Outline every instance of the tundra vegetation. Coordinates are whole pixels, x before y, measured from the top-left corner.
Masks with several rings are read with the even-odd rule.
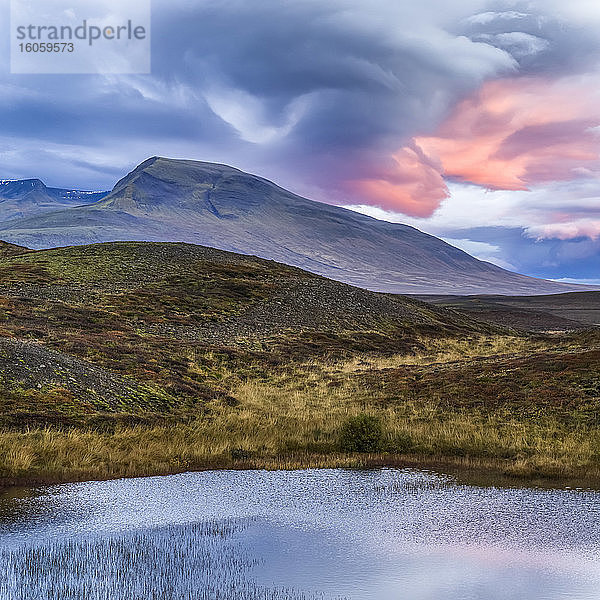
[[[364,467],[382,465],[434,466],[486,471],[524,478],[556,478],[592,482],[600,481],[600,332],[594,328],[548,334],[473,319],[465,312],[434,306],[400,296],[368,292],[269,261],[186,244],[126,242],[38,251],[3,244],[0,261],[0,476],[4,484],[111,478],[214,468]]]

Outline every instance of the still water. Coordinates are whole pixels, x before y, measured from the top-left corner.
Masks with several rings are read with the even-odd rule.
[[[422,471],[385,469],[372,471],[314,470],[288,472],[226,471],[183,474],[172,476],[74,484],[13,491],[0,497],[0,600],[341,600],[600,600],[600,493],[592,491],[481,487],[458,484],[452,477]]]

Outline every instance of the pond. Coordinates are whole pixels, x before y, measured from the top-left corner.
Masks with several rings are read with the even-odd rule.
[[[341,600],[600,600],[600,493],[590,490],[487,487],[460,484],[453,477],[425,471],[385,469],[378,470],[218,471],[12,490],[0,495],[0,600]]]

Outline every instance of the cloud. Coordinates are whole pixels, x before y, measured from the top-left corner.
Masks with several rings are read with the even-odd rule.
[[[474,15],[457,26],[456,31],[476,41],[480,41],[505,50],[517,61],[520,75],[559,77],[575,73],[580,73],[596,67],[600,45],[600,40],[596,33],[600,14],[597,5],[584,7],[585,0],[575,0],[571,2],[563,2],[559,0],[517,1],[512,5],[522,10],[487,12]]]
[[[524,32],[516,31],[496,34],[482,34],[474,38],[474,39],[488,43],[500,48],[506,49],[515,58],[520,59],[541,53],[550,47],[550,41]]]
[[[396,180],[393,185],[389,182],[395,173],[388,174],[386,181],[365,181],[358,188],[372,204],[409,215],[422,217],[431,216],[449,194],[444,181],[451,180],[474,184],[488,189],[520,191],[551,182],[572,181],[582,178],[598,178],[600,174],[600,148],[598,130],[600,119],[600,98],[597,75],[586,75],[550,80],[546,78],[505,78],[485,83],[481,88],[457,104],[433,135],[413,138],[412,143],[392,155],[396,163]],[[563,226],[559,235],[566,235],[570,229]],[[587,231],[596,232],[592,226]]]
[[[420,217],[427,217],[438,207],[440,199],[449,196],[448,188],[440,173],[439,166],[432,163],[421,151],[416,144],[413,148],[405,147],[392,156],[393,161],[387,169],[374,170],[371,177],[357,180],[350,180],[345,187],[355,196],[361,196],[367,198],[374,204],[385,209],[401,209],[404,214]]]
[[[92,148],[113,145],[131,147],[129,167],[149,154],[133,152],[141,140],[168,153],[178,139],[191,158],[218,159],[258,171],[296,189],[314,189],[319,199],[333,201],[364,200],[404,208],[410,214],[426,214],[435,208],[434,198],[444,197],[445,184],[428,163],[416,167],[410,138],[433,132],[459,99],[477,90],[485,81],[516,73],[525,47],[544,54],[558,34],[553,20],[540,20],[543,4],[528,3],[528,10],[490,10],[500,2],[469,0],[451,4],[438,0],[410,3],[376,0],[367,7],[359,0],[306,1],[295,3],[261,0],[252,3],[236,0],[221,3],[156,0],[153,5],[153,72],[151,76],[18,77],[20,100],[5,98],[0,122],[6,135]],[[421,183],[414,178],[416,170],[421,171]],[[404,155],[404,166],[397,160]]]
[[[586,219],[580,220],[572,220],[562,223],[554,223],[543,225],[531,226],[526,229],[528,235],[537,239],[543,239],[554,238],[562,240],[577,238],[587,237],[593,240],[600,238],[600,219],[590,220]]]
[[[448,243],[463,250],[473,256],[481,260],[489,262],[506,269],[514,271],[518,269],[515,265],[501,258],[501,247],[487,242],[476,241],[464,238],[460,239],[446,238],[442,238]]]
[[[581,278],[592,278],[600,276],[600,236],[593,237],[597,230],[585,227],[600,221],[600,181],[593,179],[587,179],[574,182],[559,182],[540,186],[531,191],[487,190],[479,186],[450,182],[448,188],[450,196],[430,218],[409,217],[404,214],[367,205],[356,205],[347,207],[378,219],[408,224],[428,233],[441,237],[479,258],[519,272],[547,278],[558,278],[566,275]]]
[[[297,124],[309,107],[310,99],[309,95],[299,97],[292,100],[282,113],[282,124],[275,124],[269,121],[264,103],[258,98],[242,90],[215,87],[204,92],[204,97],[214,114],[233,127],[243,140],[258,144],[270,143],[286,137]]]
[[[473,24],[483,24],[483,25],[502,20],[508,20],[512,21],[516,19],[522,19],[529,16],[529,14],[515,11],[505,11],[499,12],[487,11],[489,12],[479,13],[468,18],[466,22]]]
[[[402,204],[411,215],[431,212],[434,202],[446,185],[428,164],[416,164],[412,148],[398,150],[417,130],[428,131],[464,93],[478,88],[485,79],[515,71],[516,60],[504,50],[450,31],[455,24],[481,8],[486,2],[469,0],[452,7],[438,0],[419,4],[377,0],[368,7],[358,0],[334,0],[330,2],[281,3],[274,0],[261,0],[251,3],[236,1],[218,4],[205,3],[194,6],[180,1],[155,14],[159,37],[171,41],[153,61],[156,76],[198,88],[214,114],[229,126],[242,140],[254,143],[254,157],[268,167],[262,174],[280,176],[304,189],[307,181],[319,188],[317,198],[334,202],[363,196],[387,206]],[[177,26],[177,38],[168,34]]]
[[[440,161],[444,176],[494,189],[524,190],[535,184],[578,178],[580,169],[600,170],[600,158],[598,138],[593,129],[600,121],[600,107],[597,81],[586,78],[567,78],[556,81],[518,78],[487,82],[478,92],[459,103],[434,136],[416,138],[415,142],[426,155]]]
[[[351,205],[350,208],[377,218],[394,222],[404,222],[437,235],[447,235],[448,231],[466,230],[486,226],[520,229],[534,239],[559,239],[554,233],[562,226],[583,228],[586,224],[600,221],[600,181],[593,179],[586,179],[575,182],[560,182],[539,186],[530,191],[488,190],[479,186],[454,182],[448,184],[449,197],[431,217],[412,217],[395,210],[386,210],[368,205]],[[580,237],[582,230],[573,237]]]
[[[8,52],[0,56],[0,153],[4,177],[41,176],[54,186],[110,188],[118,177],[151,154],[224,162],[262,175],[308,197],[338,204],[364,205],[456,240],[472,239],[458,231],[474,224],[506,227],[522,236],[531,255],[555,242],[572,249],[576,246],[555,236],[596,234],[585,222],[598,220],[598,133],[598,79],[600,10],[597,3],[578,0],[566,3],[555,0],[481,0],[401,2],[394,0],[347,0],[284,2],[279,0],[225,1],[153,0],[153,74],[138,76],[10,76]],[[501,248],[496,258],[517,264],[503,242],[489,242]]]
[[[238,0],[219,3],[157,0],[153,3],[153,71],[151,76],[4,76],[0,84],[12,86],[13,93],[2,97],[2,133],[17,140],[39,140],[40,144],[79,145],[91,154],[96,148],[101,162],[106,147],[130,148],[123,171],[150,155],[137,147],[164,147],[160,154],[187,154],[190,158],[223,160],[261,173],[296,189],[315,187],[319,198],[334,201],[352,192],[351,179],[377,179],[383,162],[416,132],[429,130],[464,93],[477,88],[484,80],[513,71],[517,65],[508,52],[453,31],[455,25],[484,7],[486,0],[466,0],[451,6],[439,0],[417,4],[375,0],[368,7],[359,0],[306,1],[295,3],[261,0],[250,3]],[[4,168],[17,172],[27,164],[7,163]],[[69,182],[70,163],[63,168],[65,182]],[[110,186],[112,174],[106,171],[105,186]],[[4,72],[8,73],[8,59],[4,56]],[[180,150],[173,152],[176,140],[180,140]],[[113,167],[121,157],[117,151]]]

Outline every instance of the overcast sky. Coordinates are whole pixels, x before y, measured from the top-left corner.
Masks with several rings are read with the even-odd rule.
[[[441,237],[479,257],[514,270],[543,277],[600,280],[600,3],[595,0],[491,1],[449,0],[154,0],[152,17],[152,75],[10,75],[7,40],[0,65],[0,178],[40,177],[51,186],[105,189],[146,157],[156,155],[223,162],[261,175],[310,198],[351,207],[377,217],[410,224]],[[8,2],[2,8],[8,24]]]

